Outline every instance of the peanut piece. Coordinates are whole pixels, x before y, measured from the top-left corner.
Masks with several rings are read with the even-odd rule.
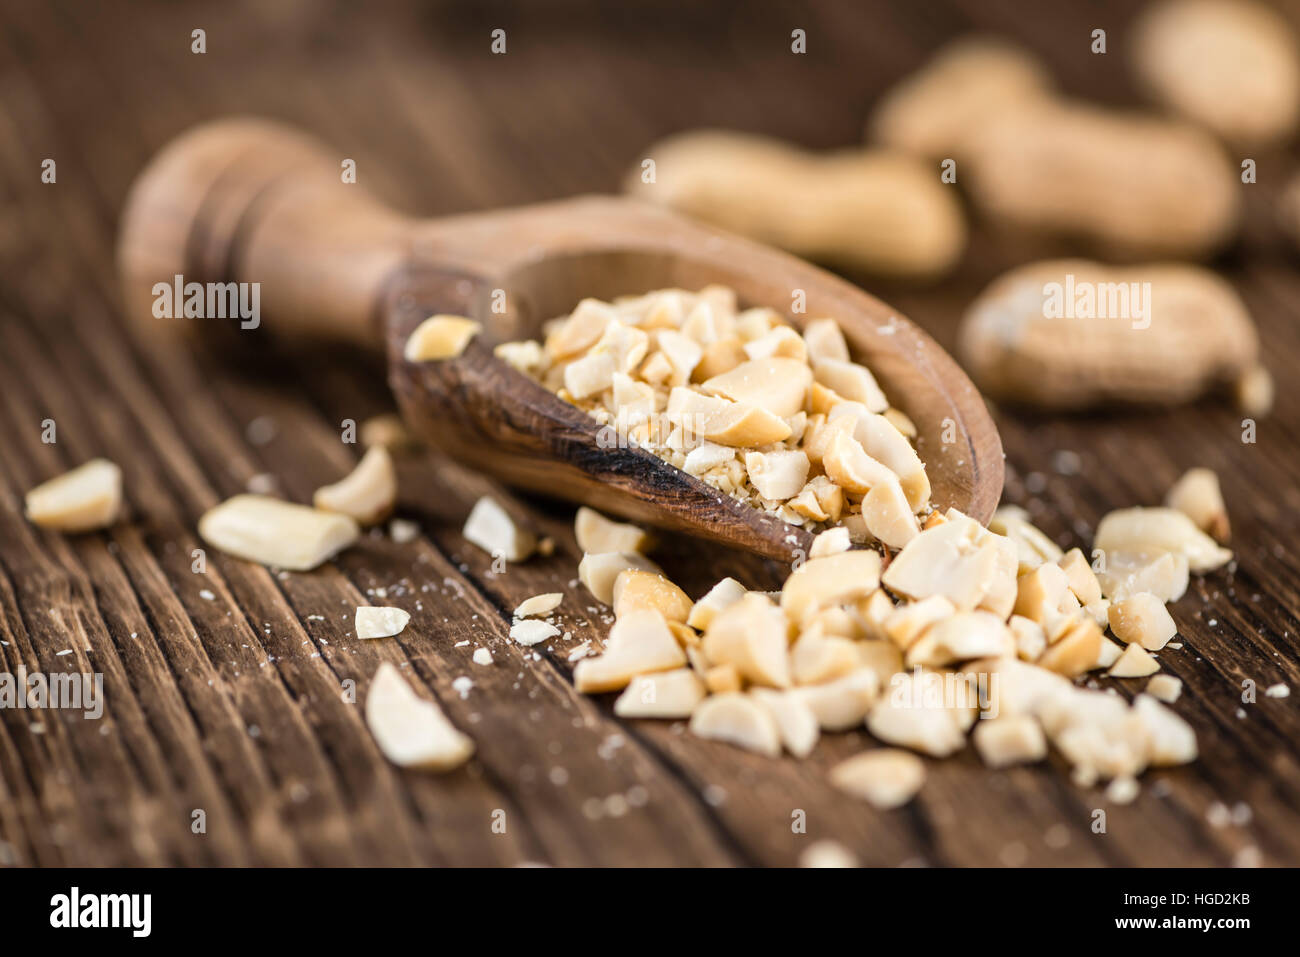
[[[423,321],[410,336],[405,345],[404,357],[409,362],[441,360],[457,357],[462,354],[472,338],[481,330],[480,324],[465,317],[446,315],[435,315]]]
[[[1230,536],[1230,523],[1217,476],[1212,470],[1205,468],[1194,468],[1185,473],[1171,488],[1166,496],[1165,505],[1187,515],[1197,527],[1220,542],[1226,542]]]
[[[829,773],[829,779],[834,786],[883,810],[900,807],[911,801],[924,782],[925,770],[923,762],[913,754],[895,749],[881,748],[856,755],[836,765]]]
[[[515,608],[513,614],[513,618],[520,619],[544,615],[552,611],[561,604],[563,597],[562,593],[544,593],[527,598]]]
[[[785,619],[767,597],[759,593],[751,592],[715,615],[705,631],[702,648],[709,661],[716,664],[732,664],[743,677],[754,683],[781,688],[790,687],[791,677]]]
[[[692,608],[692,602],[683,590],[660,574],[642,569],[630,568],[622,571],[615,578],[612,593],[612,604],[616,618],[638,610],[649,609],[657,611],[669,622],[685,622]]]
[[[973,735],[974,745],[984,763],[992,768],[1004,768],[1012,765],[1038,762],[1047,756],[1047,743],[1041,727],[1035,719],[1025,714],[1008,714],[992,720],[985,720],[977,722]]]
[[[356,636],[360,639],[371,639],[391,637],[400,633],[407,625],[411,617],[409,613],[399,608],[391,607],[360,606],[356,609],[354,621]]]
[[[510,562],[523,561],[533,554],[537,545],[536,536],[516,523],[507,511],[497,502],[489,496],[483,496],[475,504],[466,520],[462,533],[466,540],[487,552],[495,558],[499,556]]]
[[[120,468],[110,461],[101,458],[92,460],[29,491],[25,496],[26,518],[38,526],[73,533],[89,531],[110,526],[120,513],[122,502],[122,480]]]
[[[574,669],[575,686],[579,692],[588,693],[617,690],[626,687],[631,680],[639,675],[679,668],[687,663],[686,656],[661,615],[652,611],[638,611],[630,614],[615,622],[606,641],[604,653],[594,658],[583,658]]]
[[[317,489],[313,496],[313,506],[320,510],[348,515],[363,526],[378,524],[393,511],[397,496],[397,479],[391,456],[384,446],[374,446],[368,450],[351,473],[339,482]]]
[[[474,742],[453,726],[436,703],[419,697],[391,663],[383,662],[378,669],[368,691],[365,708],[366,723],[380,750],[389,761],[400,766],[439,771],[447,771],[464,764],[474,753]]]
[[[235,556],[274,567],[295,571],[311,570],[355,542],[361,533],[355,521],[344,515],[329,513],[263,496],[238,495],[209,510],[199,519],[198,530],[201,538],[210,545]]]
[[[741,693],[729,692],[710,696],[698,705],[691,717],[689,728],[692,734],[702,738],[723,741],[748,750],[774,757],[780,755],[781,743],[779,728],[767,710],[754,699]]]
[[[578,509],[575,519],[575,536],[578,544],[584,553],[622,552],[643,553],[649,548],[650,538],[645,531],[633,525],[614,522],[594,510],[584,506]]]
[[[635,676],[615,702],[614,713],[620,717],[676,719],[689,717],[706,696],[705,686],[689,667]]]
[[[1162,600],[1153,594],[1143,592],[1132,596],[1111,605],[1108,614],[1111,629],[1116,637],[1127,644],[1135,644],[1147,650],[1161,650],[1176,634],[1176,625]]]

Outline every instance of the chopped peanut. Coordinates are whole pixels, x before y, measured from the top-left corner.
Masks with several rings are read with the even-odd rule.
[[[621,689],[638,675],[675,669],[687,663],[686,656],[661,615],[653,611],[637,611],[619,619],[611,629],[602,656],[580,660],[574,670],[575,685],[580,692],[591,693]]]
[[[239,494],[206,512],[198,522],[199,534],[208,544],[235,556],[274,567],[297,571],[311,570],[355,542],[361,533],[355,521],[345,515],[329,513],[263,496]]]
[[[710,696],[697,706],[690,719],[690,731],[698,737],[726,742],[742,748],[772,757],[778,756],[782,747],[779,728],[767,709],[750,696],[735,691]]]
[[[471,340],[481,329],[480,324],[465,317],[445,315],[435,315],[423,321],[410,336],[404,348],[404,359],[412,362],[450,359],[461,355]]]
[[[1193,468],[1184,474],[1167,493],[1165,505],[1187,515],[1197,527],[1222,543],[1230,538],[1230,523],[1216,473],[1207,468]]]
[[[361,606],[356,609],[354,621],[356,636],[361,639],[370,639],[391,637],[397,635],[405,628],[411,617],[409,613],[401,609],[392,607]]]
[[[897,808],[908,803],[920,789],[925,779],[924,763],[913,754],[895,749],[881,748],[856,755],[840,763],[830,770],[830,782],[843,791],[867,801],[881,810]]]
[[[1149,593],[1140,593],[1110,605],[1108,618],[1112,632],[1123,642],[1138,645],[1147,650],[1161,650],[1176,634],[1176,625],[1163,602],[1156,596]]]
[[[591,508],[579,507],[575,519],[575,536],[580,549],[585,553],[626,552],[631,553],[643,553],[649,549],[650,537],[645,531],[633,525],[613,522]]]
[[[690,668],[679,668],[673,670],[635,676],[614,704],[614,713],[622,717],[645,718],[688,718],[706,696],[705,686]]]
[[[500,557],[513,562],[523,561],[534,553],[537,543],[536,536],[516,523],[507,511],[491,497],[485,496],[477,501],[465,523],[463,534],[467,540],[495,557]]]
[[[351,473],[339,482],[317,489],[313,497],[313,506],[319,510],[349,515],[362,526],[373,525],[383,521],[393,510],[397,496],[397,479],[391,455],[384,446],[378,445],[369,449]]]
[[[1038,721],[1026,714],[1009,714],[994,719],[977,722],[973,735],[974,745],[984,763],[990,767],[999,768],[1042,760],[1047,754],[1046,740]]]
[[[474,753],[474,742],[451,725],[436,702],[420,698],[402,677],[394,665],[383,661],[378,669],[368,691],[365,708],[366,722],[379,748],[388,760],[400,766],[442,771],[450,770],[466,762]]]
[[[37,526],[68,532],[83,532],[106,527],[113,523],[121,511],[122,497],[122,479],[120,467],[105,459],[94,459],[29,491],[25,496],[26,517]]]

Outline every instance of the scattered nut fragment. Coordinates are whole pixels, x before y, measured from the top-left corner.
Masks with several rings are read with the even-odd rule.
[[[389,535],[396,544],[408,544],[419,537],[421,531],[419,523],[405,519],[393,518],[389,524]]]
[[[490,554],[495,558],[499,557],[511,562],[522,562],[534,553],[537,543],[536,535],[518,525],[501,505],[489,496],[483,496],[476,502],[467,519],[462,533],[467,540]]]
[[[1020,659],[1031,662],[1037,661],[1046,648],[1047,643],[1043,627],[1039,623],[1019,615],[1012,615],[1008,621],[1008,626],[1015,639],[1017,654]]]
[[[514,609],[513,618],[520,619],[541,616],[549,613],[559,606],[563,599],[562,593],[555,592],[536,595],[524,600]]]
[[[1234,397],[1238,409],[1247,416],[1261,418],[1268,415],[1272,410],[1275,398],[1275,384],[1272,376],[1264,365],[1258,363],[1241,373],[1234,385]],[[1292,204],[1288,203],[1285,208],[1289,210]],[[1295,233],[1295,225],[1290,227]],[[1295,183],[1300,184],[1300,178]]]
[[[403,609],[392,607],[360,606],[356,610],[354,623],[357,637],[361,639],[371,639],[391,637],[400,633],[408,625],[411,615]]]
[[[1036,719],[1026,714],[1008,714],[989,720],[981,720],[974,726],[973,741],[976,749],[985,764],[995,768],[1002,768],[1018,764],[1038,762],[1047,756],[1047,743],[1041,727]]]
[[[899,745],[936,757],[944,757],[965,747],[965,718],[958,713],[960,709],[947,707],[931,693],[927,694],[924,683],[927,675],[905,672],[893,677],[891,689],[871,709],[866,718],[867,728],[874,736],[887,743]]]
[[[398,493],[396,473],[390,453],[384,446],[378,445],[370,448],[350,474],[338,482],[317,489],[313,496],[313,506],[319,510],[347,515],[363,526],[374,525],[384,520],[393,511]]]
[[[399,766],[441,771],[451,770],[466,762],[474,751],[474,742],[451,724],[436,703],[419,697],[391,663],[383,662],[378,669],[368,691],[365,710],[367,724],[377,744],[387,759]]]
[[[901,650],[906,651],[932,626],[953,616],[957,610],[953,603],[942,595],[932,595],[919,601],[904,603],[894,607],[882,621],[881,628],[885,636]]]
[[[893,593],[917,600],[934,595],[944,595],[960,610],[974,610],[999,584],[999,579],[1009,577],[1009,586],[1015,588],[1015,567],[1005,570],[999,544],[991,540],[981,540],[979,536],[984,531],[979,524],[951,509],[948,519],[921,532],[896,555],[881,577],[881,582]]]
[[[806,628],[790,650],[790,661],[792,677],[796,684],[805,685],[823,683],[845,675],[861,666],[862,662],[855,642],[845,637],[821,634],[821,628]]]
[[[420,441],[408,428],[402,418],[394,413],[385,413],[366,420],[360,425],[359,432],[361,443],[365,448],[384,447],[391,451],[409,449],[419,445]]]
[[[1186,472],[1171,488],[1166,496],[1165,505],[1187,515],[1197,527],[1211,536],[1219,542],[1226,542],[1230,536],[1230,522],[1222,495],[1217,474],[1208,468],[1193,468]]]
[[[481,329],[480,324],[465,317],[446,315],[435,315],[423,321],[410,336],[404,348],[404,359],[412,362],[450,359],[461,355],[471,340]]]
[[[1146,694],[1139,694],[1133,701],[1133,713],[1148,733],[1150,745],[1150,763],[1157,766],[1167,766],[1187,763],[1197,758],[1197,746],[1195,733],[1189,724],[1166,706]]]
[[[1101,655],[1103,636],[1100,628],[1092,618],[1080,617],[1072,620],[1059,638],[1053,642],[1049,640],[1049,646],[1036,663],[1040,666],[1068,677],[1076,677],[1094,668]]]
[[[232,497],[204,514],[197,523],[200,537],[210,545],[235,556],[266,565],[294,571],[309,571],[354,543],[360,535],[359,525],[348,516],[326,512],[268,497],[244,494]]]
[[[1188,516],[1172,508],[1133,507],[1110,512],[1100,521],[1095,538],[1095,547],[1105,553],[1146,550],[1166,551],[1186,558],[1191,572],[1201,573],[1214,570],[1231,560],[1233,552],[1217,545],[1214,540],[1198,528]]]
[[[615,622],[610,631],[603,654],[594,658],[585,658],[578,662],[574,671],[575,686],[580,693],[591,693],[618,690],[625,687],[635,676],[679,668],[687,663],[686,656],[662,616],[653,611],[637,611],[629,614]]]
[[[743,680],[735,665],[729,663],[705,668],[703,677],[706,687],[710,693],[715,694],[731,691],[739,691],[743,689]],[[703,656],[701,652],[699,656],[703,661]]]
[[[816,558],[836,554],[850,550],[852,544],[847,529],[840,527],[829,529],[818,534],[814,539],[808,553],[808,558]]]
[[[723,741],[748,750],[774,757],[779,756],[781,748],[780,732],[776,723],[767,710],[752,697],[737,691],[709,696],[696,707],[691,717],[689,728],[692,734],[702,738]]]
[[[799,758],[808,757],[820,737],[820,729],[817,717],[805,699],[784,691],[779,691],[768,688],[756,687],[750,691],[750,696],[769,712],[779,731],[782,743],[788,752]]]
[[[705,631],[702,648],[708,660],[715,664],[732,664],[743,677],[754,683],[780,688],[789,687],[792,683],[785,618],[766,596],[756,592],[750,592],[715,615]]]
[[[1094,664],[1093,669],[1109,669],[1117,663],[1123,655],[1126,647],[1103,636],[1097,660]]]
[[[490,651],[486,648],[480,647],[473,652],[472,659],[475,663],[481,666],[487,666],[492,664],[494,660]]]
[[[1005,623],[993,614],[983,611],[957,613],[930,627],[915,641],[908,646],[905,659],[908,666],[943,666],[966,660],[988,657],[996,657],[1015,654],[1015,638]]]
[[[750,482],[765,499],[784,500],[795,497],[805,486],[810,465],[806,453],[800,450],[766,452],[747,452],[743,458]]]
[[[864,667],[834,681],[792,689],[789,693],[803,701],[812,711],[823,731],[843,731],[860,726],[880,693],[881,681],[874,670]]]
[[[526,646],[531,646],[561,635],[560,629],[550,623],[533,618],[515,620],[510,627],[510,637],[519,644]]]
[[[578,508],[575,520],[575,536],[580,549],[585,553],[601,553],[612,552],[645,553],[650,545],[650,536],[643,530],[633,525],[615,522],[586,506]]]
[[[793,622],[802,621],[808,613],[825,606],[845,603],[870,594],[879,586],[881,562],[880,555],[871,551],[851,551],[828,556],[809,559],[787,579],[781,593],[781,608]]]
[[[798,863],[801,868],[857,868],[859,864],[857,858],[846,848],[837,842],[829,840],[820,840],[808,846],[800,855]]]
[[[1145,688],[1145,693],[1167,704],[1172,704],[1179,698],[1182,688],[1182,681],[1174,676],[1166,674],[1157,674],[1152,676]]]
[[[612,604],[616,618],[635,610],[652,609],[661,613],[668,622],[685,622],[692,608],[692,602],[685,592],[661,574],[636,568],[622,570],[615,578],[612,593]]]
[[[1189,570],[1187,558],[1177,553],[1153,550],[1137,551],[1120,551],[1101,553],[1105,566],[1096,572],[1104,595],[1113,602],[1148,591],[1164,602],[1174,602],[1183,596],[1189,584]]]
[[[689,626],[701,631],[705,631],[716,614],[742,598],[747,590],[734,578],[726,577],[716,583],[705,595],[695,602],[686,621]]]
[[[673,670],[635,676],[614,704],[614,713],[622,717],[675,719],[689,717],[706,696],[705,685],[690,668],[679,668]]]
[[[585,554],[579,564],[578,572],[579,578],[597,600],[604,604],[609,605],[613,604],[615,584],[620,574],[629,569],[648,571],[658,575],[662,573],[661,569],[653,562],[641,554],[624,552]]]
[[[1079,548],[1073,548],[1056,561],[1065,573],[1068,586],[1080,604],[1087,607],[1103,600],[1101,587],[1096,575]]]
[[[925,767],[920,758],[908,752],[889,748],[880,748],[856,755],[836,765],[829,773],[829,780],[840,790],[867,801],[877,808],[884,810],[900,807],[908,803],[920,789],[925,779]]]
[[[1112,677],[1124,678],[1145,677],[1154,674],[1159,671],[1159,665],[1141,644],[1135,642],[1128,645],[1120,657],[1109,670],[1108,674]]]
[[[1177,633],[1176,625],[1162,600],[1154,594],[1143,592],[1111,604],[1108,613],[1110,628],[1117,638],[1128,644],[1135,644],[1145,649],[1154,651],[1162,649]]]
[[[122,500],[122,477],[120,468],[108,460],[100,458],[91,460],[76,468],[30,490],[25,497],[27,519],[40,527],[75,533],[108,527],[115,521],[121,510]]]

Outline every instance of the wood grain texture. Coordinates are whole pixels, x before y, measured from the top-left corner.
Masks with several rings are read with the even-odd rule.
[[[781,135],[814,148],[855,142],[873,97],[941,41],[972,26],[1004,31],[1048,56],[1067,90],[1119,103],[1133,98],[1119,60],[1087,53],[1088,31],[1100,24],[1122,38],[1130,5],[1063,7],[1046,19],[1030,3],[701,5],[676,13],[636,0],[612,8],[595,4],[391,8],[384,16],[306,3],[261,7],[53,3],[5,5],[0,73],[0,544],[0,668],[104,673],[106,716],[0,710],[0,862],[26,864],[792,864],[813,839],[835,837],[869,864],[1223,865],[1253,847],[1267,864],[1300,864],[1300,696],[1241,704],[1241,682],[1300,686],[1297,449],[1300,438],[1300,288],[1295,257],[1272,225],[1271,204],[1294,156],[1262,157],[1242,242],[1218,263],[1255,313],[1280,400],[1251,445],[1242,445],[1240,416],[1213,400],[1170,412],[1045,418],[1012,411],[997,415],[1008,463],[1007,500],[1026,505],[1061,544],[1087,544],[1100,516],[1115,506],[1157,503],[1183,468],[1205,464],[1219,471],[1234,523],[1235,570],[1199,580],[1172,610],[1185,646],[1159,657],[1187,686],[1177,708],[1197,729],[1203,757],[1195,766],[1146,774],[1138,801],[1125,807],[1071,784],[1062,762],[994,774],[970,752],[928,764],[928,784],[907,809],[879,813],[830,789],[824,775],[835,761],[873,743],[865,731],[828,737],[808,761],[767,760],[686,736],[678,724],[616,720],[609,699],[574,694],[567,651],[605,632],[604,614],[576,582],[570,508],[511,494],[477,473],[424,453],[401,460],[402,509],[425,533],[409,546],[376,535],[314,574],[281,576],[209,551],[206,575],[191,571],[197,515],[264,472],[297,501],[349,470],[357,452],[339,441],[341,422],[392,409],[383,362],[348,350],[262,350],[239,357],[191,348],[125,320],[118,302],[112,246],[128,185],[150,154],[196,121],[236,113],[271,116],[315,131],[357,162],[360,180],[401,208],[434,217],[612,189],[648,142],[676,129],[717,124]],[[357,702],[380,661],[392,661],[478,742],[478,756],[461,772],[436,777],[402,772],[382,760],[345,690],[355,681]],[[25,489],[96,454],[123,466],[131,516],[102,535],[65,537],[35,529],[20,517]],[[950,347],[961,310],[995,274],[1043,251],[979,229],[957,274],[934,289],[907,288],[852,276]],[[497,573],[458,533],[470,504],[489,490],[558,541],[557,554]],[[779,583],[783,566],[670,535],[657,558],[695,596],[724,573],[761,588]],[[562,590],[569,637],[528,651],[508,641],[508,612],[524,596]],[[413,611],[412,625],[394,641],[358,642],[348,634],[360,600],[388,601]],[[1215,802],[1252,812],[1223,828],[1206,819]],[[487,33],[507,28],[509,55],[489,55]],[[788,53],[792,27],[809,30],[809,55]],[[208,30],[208,54],[188,52],[193,28]],[[43,158],[58,159],[58,184],[39,182]],[[42,419],[58,421],[58,444],[40,442]],[[1108,811],[1107,834],[1090,830],[1095,808]],[[478,645],[493,651],[492,668],[470,662]],[[206,811],[207,833],[191,833],[192,810]],[[463,674],[476,683],[463,697],[452,685]],[[1142,683],[1099,681],[1131,695]],[[790,828],[801,809],[808,833]]]

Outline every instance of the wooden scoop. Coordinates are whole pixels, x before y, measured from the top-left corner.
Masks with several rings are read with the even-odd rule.
[[[155,283],[259,282],[262,325],[281,338],[323,338],[388,349],[390,382],[408,425],[442,451],[509,484],[580,502],[630,519],[693,534],[786,561],[809,549],[810,534],[747,506],[638,448],[601,448],[597,422],[492,355],[498,342],[538,337],[542,321],[569,312],[584,296],[605,299],[672,286],[693,290],[714,282],[735,288],[743,306],[767,305],[788,316],[796,290],[804,292],[807,316],[837,318],[857,359],[869,366],[890,399],[915,421],[937,508],[952,506],[987,522],[1000,496],[1004,472],[1000,439],[978,392],[950,357],[913,324],[858,288],[793,257],[630,200],[596,196],[432,220],[410,219],[375,202],[361,186],[343,181],[343,157],[302,134],[271,122],[237,119],[201,125],[168,145],[139,176],[126,202],[119,252],[128,313],[139,322],[239,329],[238,319],[156,319],[152,312]],[[420,321],[437,312],[468,315],[485,329],[455,360],[414,364],[403,360],[403,344]]]

